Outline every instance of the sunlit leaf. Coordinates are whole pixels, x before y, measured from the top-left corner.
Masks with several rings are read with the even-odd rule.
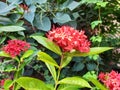
[[[91,88],[91,87],[87,81],[79,77],[69,77],[65,78],[59,81],[59,84],[67,84],[72,85],[79,86],[79,88],[81,88],[86,87]]]
[[[29,77],[21,77],[15,81],[17,82],[17,83],[26,90],[50,90],[45,84],[43,81],[33,78]]]
[[[56,71],[54,66],[47,63],[45,63],[51,74],[54,80],[55,82],[56,80]]]
[[[75,51],[68,53],[65,54],[72,56],[70,57],[75,56],[85,56],[94,55],[102,53],[111,49],[114,49],[111,47],[93,47],[93,49],[92,47],[88,53],[82,53],[78,51]]]
[[[44,37],[35,35],[30,36],[33,38],[39,43],[48,49],[54,52],[59,55],[63,54],[62,53],[58,45],[55,44],[55,43],[48,39]]]
[[[45,63],[47,63],[54,66],[59,67],[55,60],[50,56],[46,53],[42,52],[38,52],[38,56],[37,59],[43,61]]]

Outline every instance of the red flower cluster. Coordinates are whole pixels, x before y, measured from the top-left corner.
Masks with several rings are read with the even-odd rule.
[[[64,51],[71,51],[73,49],[77,50],[81,52],[89,52],[90,48],[90,43],[87,39],[87,36],[83,33],[86,33],[84,31],[80,31],[79,33],[79,31],[74,29],[74,28],[67,26],[63,26],[61,27],[56,27],[58,28],[53,27],[51,31],[48,32],[46,36],[51,40],[58,44],[62,49]]]
[[[101,72],[98,77],[101,82],[105,84],[104,85],[108,88],[110,89],[108,90],[120,90],[120,73],[116,72],[112,70],[110,73],[105,73]]]
[[[9,40],[7,45],[3,47],[3,49],[6,53],[11,54],[9,55],[13,58],[18,55],[23,51],[25,51],[29,49],[30,48],[30,44],[24,41],[18,40]]]

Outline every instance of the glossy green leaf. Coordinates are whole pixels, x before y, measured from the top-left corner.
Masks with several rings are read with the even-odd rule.
[[[3,51],[0,51],[0,57],[11,57],[11,56]]]
[[[94,47],[89,49],[91,50],[87,53],[82,53],[78,51],[75,51],[68,53],[65,54],[72,56],[70,57],[75,56],[85,56],[94,55],[102,53],[111,49],[114,49],[111,47]]]
[[[95,71],[89,71],[91,72],[87,72],[83,77],[84,78],[88,81],[91,82],[97,87],[101,90],[109,90],[97,80],[97,74],[96,76]]]
[[[32,55],[34,51],[32,50],[27,50],[23,55],[20,60],[22,60],[26,58],[27,58]]]
[[[25,28],[18,26],[1,26],[0,28],[0,32],[12,32],[21,31],[25,30]]]
[[[38,52],[38,56],[37,59],[43,61],[45,63],[47,63],[54,66],[59,67],[55,60],[50,56],[46,53],[42,52]]]
[[[68,65],[72,59],[72,57],[67,56],[69,57],[64,57],[63,61],[61,66],[62,68]]]
[[[79,87],[77,86],[75,86],[63,84],[61,86],[60,84],[57,90],[79,90]]]
[[[29,77],[21,77],[15,81],[17,82],[17,83],[26,90],[50,90],[45,84],[43,81],[33,78]]]
[[[91,77],[89,77],[89,81],[90,81],[97,87],[101,90],[110,90],[108,89],[97,80]]]
[[[58,45],[55,44],[55,43],[48,39],[44,37],[35,35],[30,36],[37,41],[39,43],[48,49],[54,52],[59,55],[63,54],[62,53]]]
[[[56,80],[56,71],[54,66],[47,63],[45,63],[51,74],[54,80],[55,82]]]
[[[91,88],[91,87],[87,81],[79,77],[68,77],[66,78],[65,78],[59,81],[58,83],[61,84],[67,84],[72,85],[79,86],[79,88],[81,88],[86,87]]]

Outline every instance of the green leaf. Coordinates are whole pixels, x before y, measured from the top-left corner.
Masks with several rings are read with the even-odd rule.
[[[55,82],[56,80],[56,72],[55,67],[47,63],[45,63],[51,74],[54,80]]]
[[[96,63],[90,62],[86,64],[88,70],[90,71],[91,70],[95,70],[97,67]]]
[[[67,7],[72,11],[73,10],[80,5],[80,3],[75,1],[72,1]]]
[[[89,49],[91,50],[87,53],[82,53],[78,51],[74,51],[70,53],[66,53],[66,54],[72,56],[70,57],[77,56],[85,56],[94,55],[102,53],[111,49],[113,49],[113,47],[94,47]]]
[[[0,15],[7,15],[10,12],[10,10],[14,9],[15,7],[17,7],[17,5],[18,5],[23,2],[21,0],[15,0],[10,3],[9,6],[6,3],[3,4],[3,2],[0,2],[0,6],[2,6],[0,7]],[[16,5],[16,4],[18,4]],[[6,5],[5,5],[6,4]]]
[[[7,90],[8,89],[9,90],[9,89],[12,85],[14,82],[13,81],[8,79],[8,80],[5,81],[4,85],[4,89]]]
[[[58,83],[61,84],[67,84],[72,85],[79,86],[79,88],[81,88],[86,87],[91,88],[91,87],[87,81],[79,77],[68,77],[66,78],[65,78],[59,81]]]
[[[3,51],[0,51],[0,57],[11,57],[11,56]]]
[[[47,54],[43,52],[38,52],[38,58],[36,59],[43,61],[45,63],[47,63],[54,66],[59,67],[55,60],[50,56]]]
[[[76,86],[68,85],[64,84],[66,85],[62,84],[64,85],[59,85],[58,90],[80,90],[78,88],[80,87]]]
[[[29,12],[25,12],[24,14],[24,18],[28,21],[33,25],[33,21],[35,16],[36,7],[33,5],[32,4],[29,8],[30,11]]]
[[[18,26],[1,26],[0,28],[0,32],[12,32],[21,31],[25,30],[25,28]]]
[[[29,77],[21,77],[15,81],[17,82],[17,83],[26,90],[50,90],[45,84],[43,81],[33,78]]]
[[[49,31],[51,27],[51,22],[49,18],[50,17],[40,17],[40,15],[36,15],[35,18],[34,22],[34,26],[35,26],[39,29],[45,31]]]
[[[72,59],[72,57],[67,56],[65,57],[64,58],[61,66],[62,68],[68,65]]]
[[[97,74],[96,76],[95,71],[91,71],[87,72],[84,76],[83,74],[83,78],[85,78],[88,82],[90,77],[96,79],[97,79]]]
[[[37,0],[34,2],[41,4],[46,3],[48,1],[46,0]]]
[[[110,90],[108,89],[97,80],[91,77],[89,77],[89,81],[90,81],[97,87],[101,90]]]
[[[78,63],[75,63],[72,69],[74,71],[79,71],[83,70],[84,66],[85,67],[84,63],[80,62],[76,62]]]
[[[62,53],[58,45],[55,44],[55,43],[48,39],[44,37],[40,36],[32,35],[31,37],[33,38],[39,43],[48,49],[54,52],[59,55],[62,55]]]
[[[103,7],[107,7],[105,6],[109,3],[107,2],[101,2],[103,1],[99,2],[98,1],[97,6]]]
[[[102,23],[102,21],[99,20],[91,22],[91,26],[93,30],[97,25]]]
[[[22,61],[23,59],[27,58],[32,55],[34,51],[32,50],[27,50],[23,55],[20,60]]]
[[[70,21],[71,21],[71,19],[69,15],[70,14],[62,13],[59,12],[57,13],[55,18],[53,18],[54,23],[62,23],[60,24],[66,23]]]

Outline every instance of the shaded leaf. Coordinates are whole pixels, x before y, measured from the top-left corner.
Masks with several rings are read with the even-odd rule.
[[[63,54],[62,53],[58,45],[55,44],[55,43],[48,39],[44,37],[35,35],[30,36],[37,41],[39,43],[48,49],[54,52],[59,55]]]
[[[22,87],[27,90],[50,90],[45,84],[43,81],[33,78],[29,77],[21,77],[15,81]]]
[[[80,5],[80,3],[75,1],[72,1],[67,7],[72,11],[73,10]]]
[[[54,66],[59,67],[55,60],[50,56],[47,54],[43,52],[38,52],[38,58],[36,59],[43,61],[45,63],[47,63]],[[50,67],[49,66],[49,68],[50,68]],[[52,68],[53,68],[53,67],[52,66]]]
[[[80,62],[79,63],[75,63],[72,69],[74,71],[79,71],[83,70],[84,66],[85,67],[84,63]]]
[[[45,31],[46,31],[50,30],[51,26],[51,22],[49,18],[50,17],[41,17],[40,19],[40,15],[36,15],[35,18],[34,22],[34,26],[35,26],[39,29]]]
[[[33,5],[32,4],[29,8],[30,11],[28,13],[27,10],[24,14],[24,18],[32,24],[33,24],[33,22],[35,15],[36,7]]]
[[[68,77],[66,78],[65,78],[59,81],[58,83],[61,84],[67,84],[72,85],[79,86],[79,88],[81,88],[86,87],[91,88],[91,87],[87,81],[79,77]]]
[[[55,18],[53,18],[54,23],[63,23],[61,24],[71,21],[71,19],[69,15],[70,14],[62,13],[59,12],[57,13]]]
[[[14,0],[14,2],[13,0],[9,6],[4,4],[4,6],[2,1],[2,5],[0,2],[0,7],[1,5],[0,10],[0,14],[3,15],[7,15],[8,14],[10,10],[14,9],[14,8],[18,6],[15,4],[19,4],[23,2],[20,0]],[[1,8],[2,6],[2,10]]]
[[[0,28],[0,32],[12,32],[21,31],[25,30],[25,28],[18,26],[1,26]]]
[[[90,48],[90,52],[86,53],[82,53],[78,51],[74,51],[70,53],[66,53],[66,54],[72,56],[70,57],[75,56],[85,56],[94,55],[102,53],[111,49],[114,49],[111,47],[92,47],[94,48]]]

